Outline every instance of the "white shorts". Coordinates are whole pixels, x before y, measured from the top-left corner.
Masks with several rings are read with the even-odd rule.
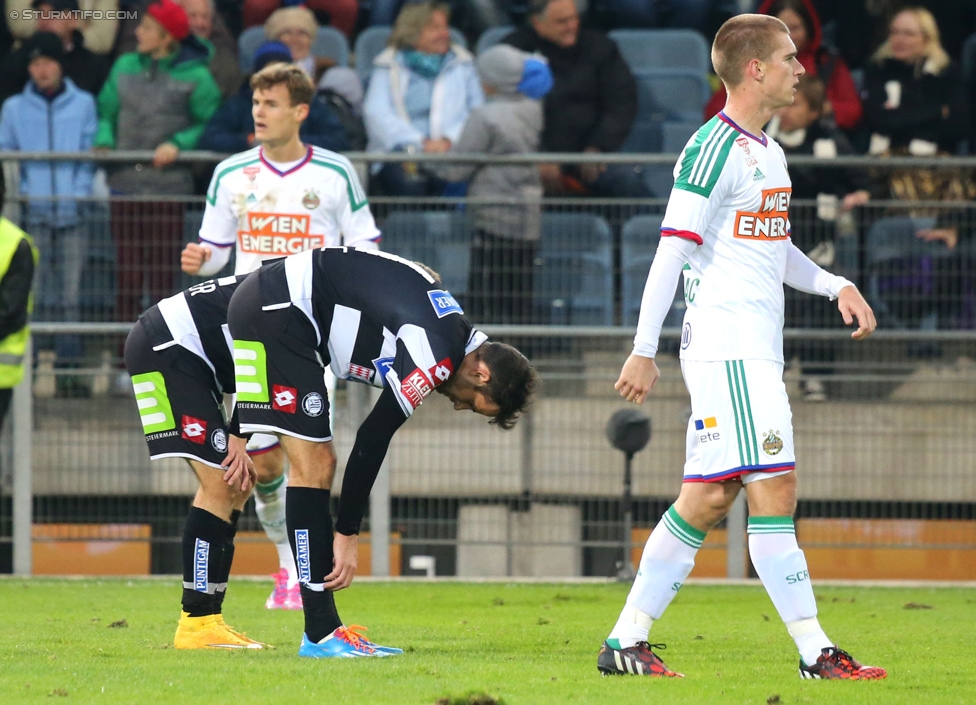
[[[795,455],[791,412],[783,378],[783,367],[781,363],[766,360],[702,361],[681,360],[681,366],[684,380],[691,397],[692,413],[688,425],[684,482],[712,482],[739,478],[743,483],[787,473],[795,469]]]
[[[276,435],[261,433],[253,433],[248,441],[246,448],[249,455],[254,455],[263,453],[271,450],[280,445],[280,441]]]

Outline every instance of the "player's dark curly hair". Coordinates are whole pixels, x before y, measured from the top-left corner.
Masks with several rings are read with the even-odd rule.
[[[535,370],[527,358],[515,348],[507,344],[486,342],[478,348],[478,358],[488,366],[492,376],[485,386],[487,395],[500,407],[500,413],[489,422],[505,430],[513,428],[520,415],[526,412],[532,403],[538,378]]]

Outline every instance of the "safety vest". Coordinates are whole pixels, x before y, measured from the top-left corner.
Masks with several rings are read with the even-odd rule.
[[[24,369],[24,355],[29,333],[27,324],[24,327],[8,336],[0,342],[0,389],[9,389],[17,385],[23,377]],[[36,267],[38,260],[38,252],[29,236],[6,218],[0,217],[0,281],[6,275],[13,256],[23,238],[30,244]],[[28,314],[32,311],[33,301],[31,296],[28,300]]]

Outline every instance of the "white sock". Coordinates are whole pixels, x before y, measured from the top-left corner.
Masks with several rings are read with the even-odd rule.
[[[661,617],[694,566],[694,558],[706,535],[683,520],[672,505],[650,535],[645,546],[636,578],[623,609],[607,641],[616,640],[615,648],[628,648],[647,639],[651,624]]]
[[[750,517],[747,529],[750,555],[755,569],[780,616],[795,642],[805,664],[813,665],[821,654],[821,649],[834,645],[819,625],[817,618],[817,608],[805,558],[796,541],[794,524],[791,517]]]
[[[257,515],[268,537],[275,545],[278,552],[280,568],[287,570],[289,575],[289,582],[297,581],[295,564],[287,534],[285,511],[286,477],[283,475],[270,483],[256,485],[254,496]]]

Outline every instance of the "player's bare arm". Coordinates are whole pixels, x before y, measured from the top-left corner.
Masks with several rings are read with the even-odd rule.
[[[333,570],[325,578],[324,584],[327,589],[335,591],[348,587],[352,584],[358,565],[358,534],[346,535],[336,532],[333,544]]]
[[[854,340],[863,340],[870,336],[877,326],[877,322],[873,311],[861,294],[856,286],[851,285],[843,288],[838,295],[838,308],[846,325],[852,325],[856,319],[859,328],[850,335]]]
[[[660,372],[654,359],[631,354],[625,362],[614,388],[628,401],[632,401],[638,404],[642,403],[656,384],[660,376]]]
[[[181,254],[181,268],[184,273],[195,275],[198,273],[203,264],[209,260],[211,256],[211,249],[209,246],[196,243],[188,243]]]

